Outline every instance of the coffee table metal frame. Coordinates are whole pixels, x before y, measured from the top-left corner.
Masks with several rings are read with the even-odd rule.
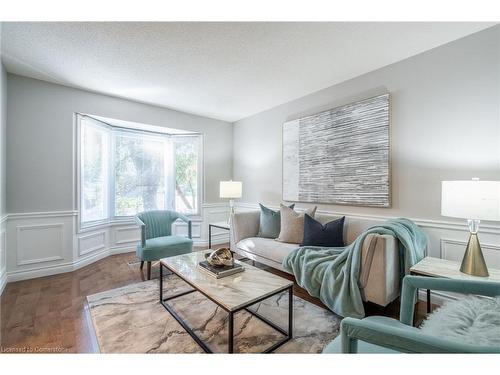
[[[199,292],[216,304],[228,313],[228,353],[234,353],[234,315],[241,310],[245,310],[285,336],[285,337],[265,350],[264,353],[270,353],[288,341],[293,337],[293,284],[279,289],[275,292],[271,294],[250,302],[233,310],[228,309],[222,305],[210,296],[199,289],[192,283],[176,272],[175,270],[160,262],[160,302],[163,306],[177,321],[195,341],[206,353],[214,353],[176,312],[171,305],[167,303],[170,300],[195,292]],[[289,300],[288,313],[288,330],[285,330],[269,320],[255,311],[252,311],[249,307],[284,291],[288,291]],[[179,277],[185,282],[195,289],[193,289],[163,298],[163,269],[164,267]]]

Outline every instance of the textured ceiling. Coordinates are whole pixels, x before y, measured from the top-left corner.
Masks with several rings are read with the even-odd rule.
[[[121,97],[232,122],[441,45],[493,25],[489,23],[285,23],[126,23],[16,23],[2,23],[2,58],[8,72]]]

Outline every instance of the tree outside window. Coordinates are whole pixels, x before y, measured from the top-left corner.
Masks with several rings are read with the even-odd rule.
[[[81,223],[86,223],[120,217],[132,216],[141,211],[165,209],[171,209],[190,215],[199,213],[199,195],[201,135],[187,135],[165,134],[127,129],[116,129],[112,126],[100,123],[92,118],[81,116],[80,120],[81,138],[80,173],[81,209]]]

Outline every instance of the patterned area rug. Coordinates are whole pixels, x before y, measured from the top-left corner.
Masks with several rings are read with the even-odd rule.
[[[96,294],[87,297],[92,319],[101,353],[203,353],[203,351],[182,327],[164,308],[159,302],[158,280],[151,280]],[[275,351],[279,353],[319,353],[338,333],[341,318],[328,311],[294,296],[293,334],[294,338]],[[175,310],[195,331],[215,353],[227,353],[227,313],[200,293],[196,292],[170,301]],[[284,336],[246,311],[235,313],[234,332],[235,353],[260,353]],[[288,295],[286,292],[270,298],[251,307],[270,320],[286,329],[288,316]],[[191,288],[175,275],[165,277],[165,290],[173,294]]]

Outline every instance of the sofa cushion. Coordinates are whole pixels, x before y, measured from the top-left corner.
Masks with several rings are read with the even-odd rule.
[[[253,237],[245,239],[238,242],[236,246],[243,251],[248,252],[267,259],[281,264],[286,255],[287,255],[293,250],[299,247],[299,244],[285,243],[279,242],[273,239],[270,239],[258,237]]]
[[[279,235],[277,239],[279,241],[289,243],[300,243],[303,241],[304,231],[304,215],[307,214],[313,218],[315,214],[316,208],[308,209],[304,212],[297,212],[290,208],[280,204],[281,223],[281,227]]]
[[[259,231],[257,235],[259,237],[276,239],[279,235],[281,226],[280,211],[275,211],[266,207],[259,203],[260,209],[260,218]],[[290,204],[289,208],[293,209],[296,204]]]
[[[302,246],[314,246],[337,247],[344,247],[343,234],[343,229],[345,217],[331,221],[325,224],[324,225],[307,214],[304,216],[304,235],[303,237]]]

